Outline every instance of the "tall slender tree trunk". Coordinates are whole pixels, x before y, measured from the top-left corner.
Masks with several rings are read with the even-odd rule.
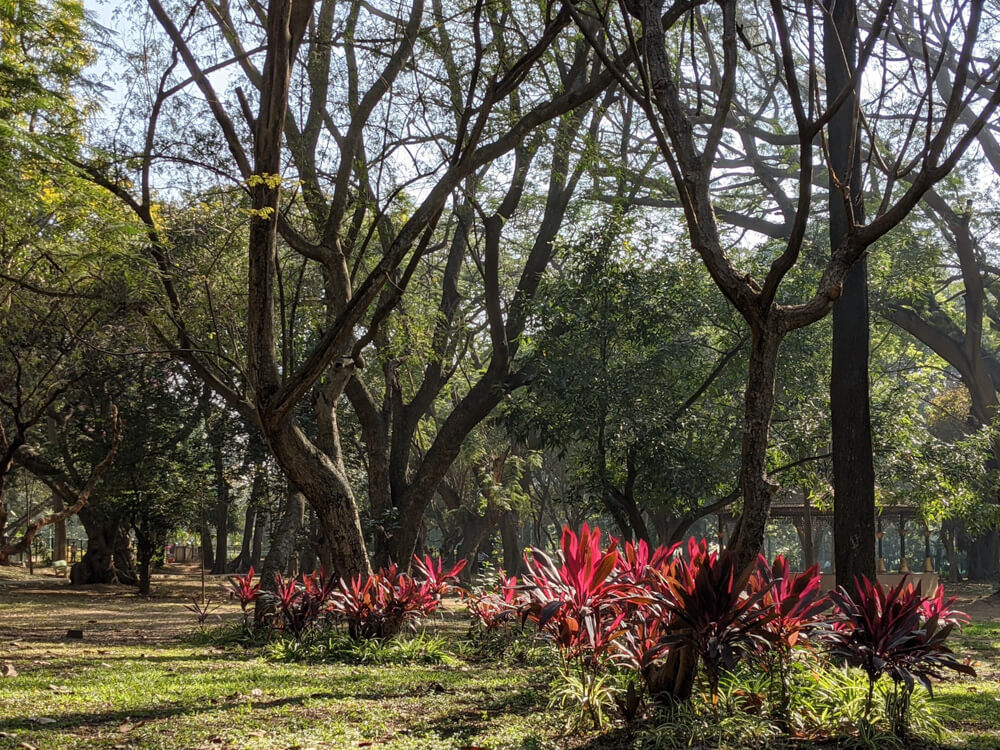
[[[230,487],[226,476],[222,442],[225,436],[219,425],[209,431],[212,433],[212,455],[215,477],[216,499],[215,516],[216,538],[216,549],[213,563],[211,567],[213,573],[220,574],[227,572],[229,519],[230,503]]]
[[[249,567],[253,567],[256,570],[260,570],[262,559],[264,533],[269,520],[269,511],[265,508],[259,508],[255,515],[253,536],[249,561]]]
[[[208,523],[207,518],[203,517],[200,528],[201,566],[207,570],[212,570],[214,566],[214,551],[211,530]]]
[[[260,570],[260,583],[263,590],[272,592],[276,589],[275,576],[285,572],[293,555],[297,535],[303,524],[306,505],[306,499],[303,493],[296,489],[290,489],[286,498],[280,520]],[[255,608],[255,621],[259,622],[268,609],[262,599],[258,598]]]
[[[67,560],[67,531],[66,520],[62,519],[53,523],[53,541],[52,560]],[[65,509],[65,503],[58,493],[52,493],[52,505],[55,513],[62,513]]]
[[[833,310],[833,347],[830,389],[834,499],[834,546],[837,584],[849,587],[855,578],[864,575],[872,580],[876,574],[875,548],[876,524],[873,457],[870,411],[869,361],[870,322],[866,262],[862,259],[851,268]],[[847,242],[853,224],[844,201],[844,192],[849,191],[855,223],[863,223],[864,213],[861,173],[859,120],[856,116],[857,97],[853,94],[832,118],[828,130],[829,155],[831,170],[829,196],[831,250],[835,251]],[[849,83],[856,65],[858,26],[856,0],[827,0],[824,33],[824,61],[826,73],[828,105],[832,103]]]

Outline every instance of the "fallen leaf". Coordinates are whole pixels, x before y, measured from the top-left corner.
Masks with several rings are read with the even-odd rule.
[[[48,687],[51,691],[60,694],[71,694],[74,692],[73,689],[67,686],[60,686],[53,684],[49,684]]]
[[[254,697],[258,697],[263,696],[263,692],[264,691],[259,688],[255,688],[251,690],[251,696]]]
[[[49,717],[29,717],[28,720],[35,723],[42,725],[50,725],[58,723],[55,719]]]
[[[4,662],[6,663],[0,664],[0,676],[5,678],[12,677],[16,677],[18,673],[13,664],[9,662]]]

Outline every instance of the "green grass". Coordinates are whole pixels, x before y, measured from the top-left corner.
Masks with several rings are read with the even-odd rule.
[[[0,607],[0,663],[11,661],[20,674],[0,681],[0,750],[31,746],[44,750],[103,748],[303,749],[372,747],[389,749],[534,748],[650,748],[659,736],[686,747],[688,741],[656,730],[663,719],[653,717],[633,734],[618,726],[604,732],[563,736],[566,717],[550,709],[551,682],[558,668],[550,650],[527,641],[483,652],[461,642],[466,625],[455,611],[430,626],[428,635],[445,640],[427,642],[418,660],[390,650],[341,654],[342,643],[306,656],[307,661],[264,660],[261,648],[246,649],[210,630],[197,637],[190,613],[183,609],[188,583],[171,583],[171,594],[146,602],[116,590],[79,592],[55,587],[3,591]],[[933,704],[948,731],[948,748],[1000,748],[1000,621],[970,624],[956,640],[956,650],[975,659],[981,677],[943,682],[936,687]],[[67,627],[85,627],[86,642],[63,640]],[[239,621],[238,608],[228,603],[220,612],[230,625]],[[730,728],[748,741],[733,746],[755,747],[745,726]]]
[[[956,652],[970,657],[977,662],[976,667],[979,675],[977,679],[943,683],[937,686],[934,693],[936,701],[940,703],[942,716],[954,734],[949,743],[956,746],[989,750],[1000,748],[1000,622],[972,623],[964,628],[955,645]]]
[[[340,747],[435,748],[487,745],[492,748],[544,747],[558,725],[542,713],[548,674],[540,668],[505,670],[459,665],[362,667],[334,664],[270,663],[254,656],[202,646],[110,647],[93,650],[59,644],[37,644],[19,653],[20,675],[0,682],[0,731],[10,735],[0,739],[0,747],[13,748],[25,742],[40,748],[116,747],[169,748],[189,747],[236,748]]]

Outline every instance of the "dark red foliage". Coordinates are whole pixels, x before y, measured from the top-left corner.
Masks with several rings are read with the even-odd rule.
[[[242,609],[245,613],[249,605],[256,601],[261,591],[260,583],[254,584],[253,580],[256,574],[252,565],[246,575],[242,576],[229,576],[230,588],[230,598],[238,600]]]
[[[472,616],[485,632],[490,632],[498,630],[503,626],[517,618],[521,609],[528,601],[517,591],[517,576],[508,578],[500,576],[498,584],[498,592],[489,592],[467,596],[467,605]]]
[[[429,554],[422,559],[414,554],[413,564],[417,571],[436,593],[440,596],[447,594],[450,588],[458,588],[458,575],[465,568],[466,560],[461,560],[447,571],[443,571],[443,563],[441,559],[434,560]]]
[[[720,669],[732,667],[740,652],[749,650],[764,642],[764,627],[775,617],[761,606],[761,601],[770,589],[768,585],[757,591],[746,591],[746,583],[735,566],[735,559],[728,551],[721,554],[710,552],[706,541],[691,538],[687,544],[688,560],[679,560],[672,566],[671,575],[662,575],[666,591],[665,608],[673,615],[673,620],[663,640],[664,644],[689,646],[704,662],[710,681],[717,680]]]
[[[760,604],[772,617],[763,626],[765,634],[772,647],[786,654],[821,626],[821,615],[830,605],[829,598],[821,592],[821,574],[817,564],[797,575],[791,573],[787,560],[779,554],[770,566],[763,556],[759,557],[758,567],[750,580],[750,590],[764,592]]]
[[[417,620],[434,612],[440,604],[440,597],[432,584],[427,581],[418,583],[392,563],[388,568],[384,568],[367,577],[355,576],[349,583],[342,580],[337,590],[331,597],[331,610],[337,619],[346,623],[353,638],[379,638],[393,635],[405,627],[412,627]]]
[[[616,568],[618,580],[622,582],[637,584],[646,579],[649,570],[660,570],[670,562],[680,543],[668,546],[662,545],[651,550],[643,539],[635,543],[630,541],[625,543],[618,557]]]
[[[524,589],[528,595],[528,604],[522,609],[522,618],[534,621],[540,630],[549,635],[563,652],[570,655],[601,650],[611,642],[622,621],[621,605],[632,588],[612,578],[618,558],[614,539],[606,550],[601,547],[601,529],[583,524],[579,535],[564,526],[557,562],[536,548],[525,560],[529,572],[525,576]]]
[[[957,621],[966,616],[950,609],[951,599],[946,604],[941,586],[934,597],[922,597],[919,585],[915,587],[904,578],[897,586],[887,589],[878,582],[872,582],[865,578],[855,581],[855,591],[853,595],[842,587],[829,595],[836,606],[837,626],[827,635],[834,654],[844,657],[864,670],[873,684],[882,674],[887,674],[908,693],[918,681],[931,691],[930,678],[940,678],[943,668],[975,676],[975,671],[970,665],[959,660],[945,643]]]

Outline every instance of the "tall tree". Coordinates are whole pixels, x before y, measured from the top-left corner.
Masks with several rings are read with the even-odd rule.
[[[844,277],[841,294],[833,308],[833,344],[830,390],[834,500],[834,546],[837,584],[847,587],[863,575],[874,581],[876,573],[875,544],[876,534],[875,475],[870,412],[869,350],[870,330],[867,263],[861,256]],[[857,75],[858,16],[855,0],[825,0],[823,43],[823,64],[826,81],[827,106],[835,112],[828,123],[828,150],[829,234],[832,253],[847,243],[852,228],[864,222],[865,196],[862,188],[860,79]],[[836,101],[843,91],[850,92],[841,105]]]
[[[362,2],[296,0],[234,8],[229,3],[199,3],[179,11],[149,0],[149,7],[172,46],[150,102],[134,195],[124,172],[135,150],[118,164],[99,158],[89,166],[92,176],[130,206],[146,225],[150,252],[163,284],[170,328],[159,328],[161,339],[235,409],[259,426],[284,473],[308,498],[324,534],[325,564],[345,576],[370,569],[357,501],[344,464],[337,417],[338,399],[364,360],[357,341],[367,341],[397,303],[423,256],[434,249],[433,239],[441,217],[467,178],[505,158],[539,129],[602,92],[609,80],[587,57],[575,64],[587,74],[572,76],[565,89],[551,95],[544,77],[558,77],[560,57],[551,53],[569,21],[568,12],[540,13],[528,4],[516,4],[509,12],[479,1],[444,19],[462,45],[456,50],[460,117],[456,122],[441,118],[437,102],[456,103],[436,72],[441,61],[421,35],[439,19],[428,18],[423,0],[413,0],[400,18]],[[237,366],[213,356],[188,322],[169,248],[154,216],[154,164],[173,157],[160,155],[160,117],[179,92],[195,85],[215,124],[210,136],[223,144],[229,159],[208,158],[200,165],[244,188],[249,197],[247,335]],[[279,316],[283,293],[279,251],[287,245],[322,278],[324,309],[318,335],[304,350],[290,346],[287,317]],[[208,72],[221,66],[240,71],[246,86],[236,86],[236,102],[219,95]],[[302,191],[282,192],[286,153]],[[311,396],[316,428],[312,433],[299,408]],[[411,169],[400,175],[399,163],[410,163],[413,144],[427,144]],[[422,513],[429,498],[424,485],[411,513]],[[410,525],[401,525],[400,551],[409,546]],[[233,51],[232,58],[204,59],[224,46]],[[360,63],[357,50],[371,44],[371,58]],[[428,472],[425,484],[432,489],[441,471]],[[197,173],[186,154],[175,159]],[[446,458],[456,449],[451,443],[440,449]],[[174,74],[178,64],[187,70],[185,79]],[[431,58],[417,62],[417,51]]]
[[[791,11],[779,1],[745,7],[731,0],[712,6],[702,3],[676,3],[665,8],[660,0],[637,0],[612,8],[602,3],[567,5],[582,32],[602,51],[623,89],[642,108],[683,211],[688,237],[719,289],[747,321],[751,340],[746,392],[740,478],[743,507],[739,528],[731,544],[740,564],[751,565],[761,547],[775,486],[767,474],[767,452],[779,348],[788,331],[810,325],[826,315],[840,296],[849,270],[876,242],[899,224],[931,187],[949,173],[1000,103],[1000,95],[993,96],[964,130],[958,130],[964,97],[994,74],[994,62],[980,63],[983,2],[955,3],[952,14],[952,32],[961,35],[961,64],[952,78],[952,95],[939,100],[932,81],[937,62],[931,54],[911,62],[916,80],[928,82],[909,115],[909,134],[891,156],[882,154],[892,171],[876,196],[870,183],[870,197],[879,207],[868,223],[852,218],[845,239],[824,263],[812,267],[813,293],[804,301],[779,302],[778,293],[789,271],[801,265],[803,246],[814,209],[812,198],[815,163],[824,152],[819,139],[825,126],[843,109],[875,54],[883,50],[897,14],[913,10],[888,1],[873,9],[855,74],[846,87],[832,93],[830,105],[820,109],[821,92],[829,88],[821,73],[823,6],[811,1]],[[788,238],[776,249],[766,274],[759,280],[736,267],[729,249],[737,238],[728,238],[715,187],[720,183],[738,186],[745,182],[739,168],[730,169],[718,154],[729,145],[730,122],[742,120],[760,148],[769,148],[790,132],[793,143],[782,160],[795,179],[770,180],[784,193],[780,183],[793,183],[795,194],[787,209]],[[612,42],[628,48],[637,64],[629,68],[614,64],[592,31],[596,23],[606,30]],[[773,73],[761,81],[753,57],[755,49],[768,49]],[[684,50],[686,21],[705,32]],[[778,110],[772,122],[755,115],[760,100]],[[846,184],[841,197],[848,217],[856,200]],[[877,127],[880,102],[869,102],[868,121]],[[876,130],[867,135],[874,148],[885,148]],[[690,55],[691,64],[680,64],[680,54]],[[710,89],[704,84],[714,77],[719,83]],[[901,186],[900,172],[913,178]],[[741,53],[741,35],[749,51]],[[768,224],[766,212],[757,219]]]

